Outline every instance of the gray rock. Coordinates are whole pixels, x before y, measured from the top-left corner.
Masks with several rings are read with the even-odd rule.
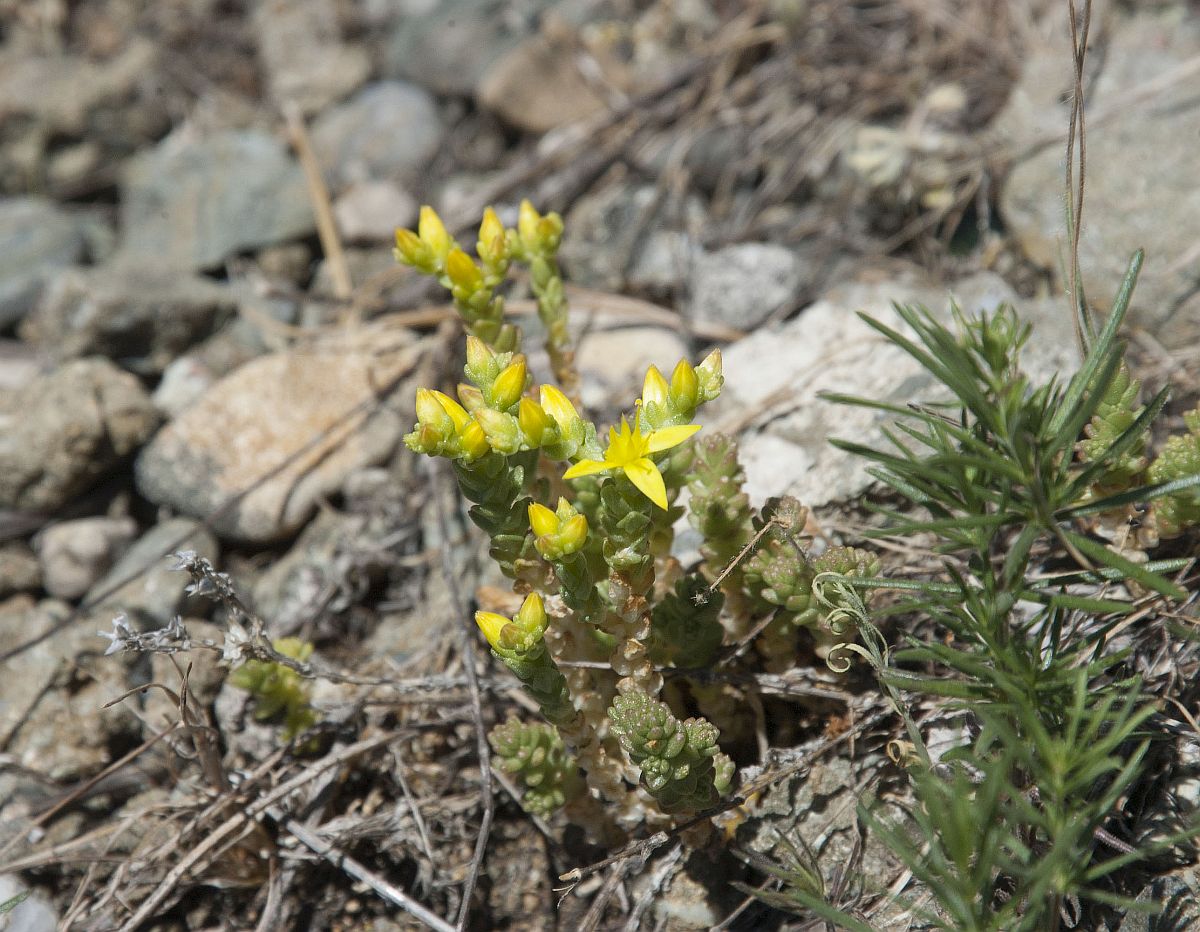
[[[119,658],[103,657],[107,643],[96,631],[111,627],[110,620],[85,615],[0,667],[0,709],[17,711],[16,723],[5,749],[19,766],[34,770],[55,781],[73,781],[94,775],[113,760],[113,749],[139,737],[141,728],[131,703],[105,704],[130,689],[129,666]],[[63,603],[48,601],[24,613],[10,613],[0,610],[0,631],[6,643],[23,642],[35,634],[42,633],[65,614]],[[12,625],[23,621],[27,624],[15,632]],[[0,721],[0,734],[6,730]]]
[[[168,364],[152,397],[154,403],[159,410],[172,417],[177,415],[202,396],[215,381],[213,373],[193,355],[184,355]]]
[[[800,296],[808,271],[802,259],[786,247],[765,243],[743,243],[726,247],[701,259],[697,265],[694,279],[691,306],[697,320],[722,324],[747,332]]]
[[[122,371],[104,358],[73,360],[13,393],[0,410],[0,506],[38,511],[53,511],[92,485],[142,444],[157,426],[158,416],[147,394],[134,376]]]
[[[408,79],[440,94],[470,97],[490,65],[536,29],[537,15],[553,4],[548,0],[443,0],[424,13],[413,13],[400,17],[384,48],[383,66],[386,75]]]
[[[593,84],[586,79],[578,66],[576,48],[568,41],[557,41],[543,33],[528,37],[505,52],[489,65],[477,84],[476,96],[479,104],[513,126],[528,132],[543,133],[564,125],[580,121],[604,111],[607,103]]]
[[[96,656],[103,653],[106,642],[96,636],[95,628],[84,621],[68,624],[51,633],[69,617],[70,609],[65,603],[49,600],[38,602],[27,596],[16,596],[0,604],[0,643],[13,646],[41,637],[40,641],[11,659],[0,663],[0,743],[10,751],[14,736],[27,729],[30,714],[48,692],[67,692],[50,688],[63,675],[69,672],[74,664],[87,655]]]
[[[630,327],[621,329],[589,332],[580,342],[576,359],[582,378],[582,402],[590,409],[610,415],[618,410],[629,410],[640,395],[645,374],[650,365],[656,365],[668,379],[679,359],[689,357],[687,344],[677,332],[657,327]]]
[[[699,236],[707,220],[707,213],[699,198],[689,197],[679,212],[664,211],[662,199],[654,185],[632,187],[616,184],[580,199],[567,215],[561,255],[573,284],[617,292],[628,287],[655,293],[669,293],[691,277],[693,264],[699,254]]]
[[[634,258],[627,275],[627,283],[630,288],[656,296],[673,294],[682,283],[690,279],[702,252],[695,237],[687,233],[660,229],[651,231]]]
[[[718,428],[740,431],[741,457],[747,473],[747,492],[757,505],[771,495],[792,494],[811,507],[852,499],[871,484],[865,461],[828,444],[829,437],[838,437],[869,445],[886,444],[882,431],[890,419],[878,411],[832,404],[818,397],[821,392],[845,393],[902,405],[935,395],[935,381],[909,356],[863,323],[855,313],[862,310],[893,328],[905,329],[891,303],[922,304],[948,318],[948,297],[954,297],[965,312],[973,313],[1011,302],[1036,329],[1023,357],[1026,370],[1038,382],[1075,364],[1074,338],[1063,305],[1022,303],[998,276],[984,272],[945,288],[913,275],[889,282],[861,280],[833,289],[786,324],[759,330],[724,351],[725,387],[719,400],[701,410],[701,420]],[[745,428],[760,417],[771,418],[762,431]]]
[[[322,511],[305,527],[292,547],[261,574],[252,588],[253,606],[260,616],[271,619],[272,636],[290,636],[299,634],[305,627],[317,621],[319,616],[328,614],[329,595],[341,586],[348,568],[344,555],[348,543],[361,534],[365,522],[354,517]]]
[[[1192,334],[1180,304],[1198,288],[1194,247],[1200,239],[1200,187],[1196,184],[1195,141],[1200,132],[1200,106],[1195,95],[1195,81],[1176,81],[1144,102],[1123,107],[1101,124],[1094,120],[1134,88],[1162,76],[1200,54],[1200,22],[1180,3],[1157,9],[1138,7],[1129,16],[1116,9],[1099,77],[1088,95],[1087,188],[1079,258],[1089,299],[1103,309],[1112,299],[1134,249],[1145,247],[1148,258],[1133,299],[1130,321],[1145,326],[1167,345],[1184,345]],[[1015,166],[1003,187],[1001,207],[1006,222],[1028,257],[1060,277],[1067,245],[1063,205],[1064,175],[1062,146],[1056,141]],[[1022,76],[995,125],[1017,152],[1030,143],[1066,133],[1070,78],[1065,32],[1054,25],[1059,41],[1048,41],[1028,55]]]
[[[258,0],[253,18],[260,59],[264,64],[272,97],[278,104],[295,104],[305,113],[316,113],[358,87],[370,73],[371,63],[365,49],[342,42],[334,0],[307,0],[303,3],[279,3],[272,0]]]
[[[121,217],[125,255],[173,268],[201,269],[213,267],[235,253],[306,235],[315,227],[302,171],[280,141],[256,130],[231,130],[197,140],[186,131],[175,132],[151,150],[131,159],[124,177]]]
[[[312,251],[306,243],[300,242],[271,246],[259,251],[256,257],[259,270],[269,279],[282,281],[294,286],[302,286],[309,278],[313,262]]]
[[[130,37],[117,54],[98,61],[79,55],[23,56],[15,49],[5,49],[8,54],[0,71],[0,114],[25,116],[53,131],[80,136],[88,129],[88,118],[101,104],[118,102],[135,91],[137,83],[153,70],[159,53],[154,42],[146,37]]]
[[[308,519],[318,498],[339,488],[348,470],[380,462],[391,453],[406,427],[405,418],[381,404],[364,424],[355,407],[369,402],[389,375],[411,365],[411,353],[383,355],[369,348],[331,346],[270,355],[250,361],[226,377],[169,423],[140,455],[135,466],[138,487],[147,498],[197,517],[213,519],[217,533],[233,538],[261,542],[288,537]],[[230,508],[223,509],[235,496],[241,496]]]
[[[30,889],[14,875],[0,875],[0,904],[5,902],[22,894],[30,894],[13,909],[2,917],[4,925],[0,927],[9,932],[54,932],[58,927],[58,913],[48,901],[38,893],[30,893]]]
[[[35,378],[42,370],[43,366],[37,350],[25,341],[0,339],[0,392],[9,392],[22,388]]]
[[[29,546],[21,541],[11,541],[0,544],[0,598],[6,598],[15,593],[35,590],[41,586],[41,573],[37,557]]]
[[[133,540],[137,532],[137,524],[130,518],[91,517],[56,523],[47,527],[37,536],[37,546],[44,588],[53,598],[74,599],[86,593],[99,578],[110,569],[117,558]]]
[[[174,518],[159,523],[142,535],[124,554],[106,575],[93,585],[85,598],[85,603],[97,605],[96,614],[123,612],[146,630],[161,627],[182,610],[185,600],[185,588],[192,582],[188,573],[172,569],[174,552],[191,550],[215,563],[219,553],[216,538],[199,523],[186,518]]]
[[[72,216],[47,199],[32,197],[0,198],[0,331],[16,322],[34,306],[47,278],[54,269],[71,264],[82,259],[86,242],[79,225]]]
[[[49,284],[36,309],[24,321],[20,331],[23,338],[38,345],[57,359],[101,354],[140,374],[160,374],[166,365],[197,340],[209,334],[221,317],[234,312],[236,304],[230,289],[202,277],[147,264],[108,265],[94,269],[72,269],[59,273]]]
[[[353,243],[392,241],[397,227],[410,228],[415,224],[419,208],[414,198],[400,186],[388,181],[364,181],[353,184],[336,199],[333,205],[334,217],[344,240]]]
[[[347,102],[324,113],[312,127],[313,146],[336,188],[354,181],[412,178],[426,167],[441,143],[445,131],[431,95],[421,87],[398,81],[386,81],[368,85]]]

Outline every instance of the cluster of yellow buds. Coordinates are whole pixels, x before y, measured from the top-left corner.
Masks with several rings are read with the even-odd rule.
[[[544,635],[548,622],[541,597],[536,593],[531,593],[525,598],[519,612],[511,619],[493,612],[477,611],[474,619],[493,650],[509,655],[524,653],[539,642]]]
[[[594,427],[582,418],[569,399],[553,384],[540,387],[540,403],[524,395],[530,381],[525,356],[515,353],[497,353],[474,335],[467,338],[467,361],[463,371],[470,382],[457,385],[458,403],[443,393],[420,389],[417,396],[417,427],[404,439],[413,451],[462,460],[469,463],[491,450],[506,456],[529,450],[543,449],[551,459],[568,460],[595,446]]]
[[[560,497],[555,512],[537,502],[529,505],[528,514],[535,541],[535,548],[542,557],[550,562],[558,561],[579,551],[586,541],[588,530],[587,518],[576,509],[564,498]]]
[[[642,395],[639,403],[641,419],[652,429],[667,425],[674,425],[691,420],[699,404],[716,396],[720,391],[722,379],[721,355],[719,350],[714,350],[696,369],[682,358],[674,369],[669,383],[655,366],[650,366],[644,379]]]
[[[511,619],[493,612],[477,611],[475,620],[495,654],[518,678],[538,703],[547,720],[561,728],[569,728],[578,724],[579,715],[572,702],[570,692],[564,677],[547,651],[544,637],[548,622],[541,597],[532,592],[525,599],[518,613]]]
[[[530,201],[523,200],[519,208],[517,228],[514,235],[510,230],[509,247],[513,255],[525,261],[541,258],[553,257],[560,246],[563,232],[563,222],[561,216],[553,211],[543,216],[536,210]]]
[[[443,275],[446,270],[446,262],[451,251],[457,248],[453,238],[446,229],[438,214],[431,207],[423,206],[420,212],[417,232],[404,229],[396,229],[396,258],[402,263],[430,275]]]
[[[420,213],[417,231],[396,229],[396,261],[438,278],[441,284],[450,291],[456,307],[472,332],[497,349],[510,351],[519,348],[520,334],[518,328],[504,322],[504,298],[495,291],[506,277],[512,255],[510,235],[492,209],[487,209],[480,227],[477,242],[478,262],[470,257],[447,230],[439,215],[430,206],[423,206]]]
[[[422,388],[417,390],[416,401],[417,426],[404,439],[409,448],[418,452],[472,462],[490,451],[484,431],[460,404],[442,392]]]

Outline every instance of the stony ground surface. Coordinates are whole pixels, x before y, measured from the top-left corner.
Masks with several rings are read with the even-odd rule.
[[[851,541],[868,476],[824,442],[833,433],[869,442],[881,425],[849,418],[815,397],[828,389],[907,402],[929,387],[912,365],[871,335],[853,311],[888,315],[892,300],[976,310],[1014,301],[1037,327],[1032,366],[1043,377],[1070,367],[1073,350],[1064,294],[1063,157],[1071,80],[1064,4],[1019,0],[949,4],[670,0],[232,0],[12,0],[0,3],[0,892],[32,891],[11,929],[116,928],[153,902],[143,929],[415,927],[416,922],[299,842],[304,827],[444,917],[460,911],[481,812],[473,724],[462,672],[463,608],[492,577],[447,480],[403,449],[415,385],[449,377],[446,315],[437,290],[394,266],[389,241],[428,202],[462,231],[491,203],[509,223],[522,196],[566,217],[564,248],[587,404],[601,421],[633,401],[646,366],[725,347],[727,390],[706,424],[740,435],[754,502],[787,490],[816,508],[830,532]],[[1088,194],[1080,256],[1093,303],[1103,311],[1134,247],[1150,252],[1130,323],[1148,384],[1176,384],[1182,411],[1200,373],[1200,186],[1196,186],[1200,13],[1184,1],[1098,5],[1089,69]],[[763,882],[740,861],[703,852],[587,879],[559,903],[556,876],[602,856],[552,825],[544,837],[503,794],[470,910],[472,929],[691,928],[720,924],[745,898],[728,881]],[[882,752],[891,724],[847,725],[872,707],[865,678],[838,702],[787,693],[766,699],[766,731],[736,751],[747,769],[801,760],[803,769],[768,792],[736,837],[742,850],[769,853],[780,833],[802,832],[829,872],[854,859],[883,892],[902,872],[878,845],[859,844],[855,794],[895,779]],[[368,682],[317,681],[313,699],[325,718],[317,761],[282,757],[279,729],[253,720],[213,653],[103,656],[114,615],[147,632],[181,616],[195,640],[221,644],[224,615],[169,565],[174,551],[195,550],[226,572],[272,634],[314,641],[320,663]],[[191,714],[210,716],[241,795],[226,803],[176,733],[184,675]],[[268,804],[269,822],[167,877],[245,805],[310,766],[310,780]],[[514,706],[510,681],[486,668],[488,718]],[[785,916],[752,904],[728,928],[777,928]],[[837,686],[812,657],[793,670],[800,683]],[[337,249],[316,233],[321,215],[332,217]],[[301,156],[314,159],[325,193],[306,179]]]

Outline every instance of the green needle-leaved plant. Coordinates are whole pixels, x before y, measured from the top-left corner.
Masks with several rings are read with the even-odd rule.
[[[954,397],[950,404],[902,407],[840,396],[837,400],[884,410],[898,419],[883,450],[841,440],[837,444],[872,461],[875,476],[910,503],[909,511],[890,511],[891,523],[879,534],[933,534],[947,557],[946,581],[909,583],[910,598],[890,611],[928,618],[939,631],[892,654],[865,651],[907,722],[916,750],[911,768],[916,834],[863,815],[928,886],[939,910],[924,918],[931,927],[961,930],[1039,930],[1056,928],[1064,902],[1132,906],[1105,882],[1114,869],[1148,853],[1147,848],[1118,856],[1096,842],[1118,800],[1138,780],[1146,739],[1141,729],[1151,710],[1150,699],[1107,638],[1115,622],[1136,608],[1122,582],[1173,600],[1184,592],[1162,573],[1182,566],[1182,561],[1134,562],[1089,535],[1079,520],[1137,503],[1163,508],[1168,495],[1194,494],[1200,480],[1183,442],[1175,443],[1169,483],[1112,490],[1112,479],[1135,470],[1150,426],[1167,399],[1164,390],[1139,409],[1117,337],[1141,262],[1135,257],[1104,328],[1092,339],[1078,373],[1035,386],[1020,370],[1020,351],[1030,332],[1007,307],[971,320],[956,311],[950,328],[919,308],[896,308],[914,337],[866,317],[868,323],[919,361]],[[972,717],[971,736],[939,761],[931,760],[899,699],[905,692],[943,697]],[[1038,559],[1053,547],[1078,565],[1074,571],[1044,573]],[[869,557],[853,569],[830,552],[846,584],[859,572],[874,575]],[[809,903],[827,917],[829,904]]]

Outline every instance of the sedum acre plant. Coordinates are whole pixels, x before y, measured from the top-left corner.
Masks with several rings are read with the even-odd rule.
[[[742,475],[732,440],[715,435],[696,442],[698,409],[719,395],[723,377],[719,350],[697,364],[681,359],[668,371],[649,366],[637,401],[601,439],[597,426],[580,411],[564,288],[556,260],[563,221],[523,202],[514,228],[505,228],[491,208],[484,213],[473,258],[455,241],[431,207],[422,208],[417,231],[397,231],[396,259],[439,280],[448,290],[467,330],[462,382],[452,395],[430,388],[416,392],[416,425],[405,441],[413,451],[450,460],[474,522],[489,536],[491,556],[525,601],[513,618],[480,610],[475,621],[496,657],[518,678],[540,709],[547,726],[502,725],[491,738],[504,767],[525,777],[527,808],[540,814],[571,798],[565,772],[576,761],[593,793],[621,825],[711,808],[732,785],[735,765],[720,749],[717,725],[671,706],[676,694],[665,690],[661,667],[700,668],[713,664],[726,638],[731,642],[774,613],[794,656],[799,628],[819,626],[824,615],[810,604],[812,579],[822,570],[866,574],[879,568],[869,555],[830,553],[831,565],[814,568],[792,534],[803,508],[794,502],[773,506],[793,519],[755,514],[741,490]],[[554,379],[535,386],[518,327],[505,319],[501,286],[512,264],[527,265]],[[676,503],[683,487],[691,489],[691,521],[704,537],[704,564],[689,574],[671,556],[674,523],[685,511]],[[696,684],[691,695],[716,717],[727,720],[732,702],[717,687]],[[767,565],[739,568],[754,539],[765,546]]]

